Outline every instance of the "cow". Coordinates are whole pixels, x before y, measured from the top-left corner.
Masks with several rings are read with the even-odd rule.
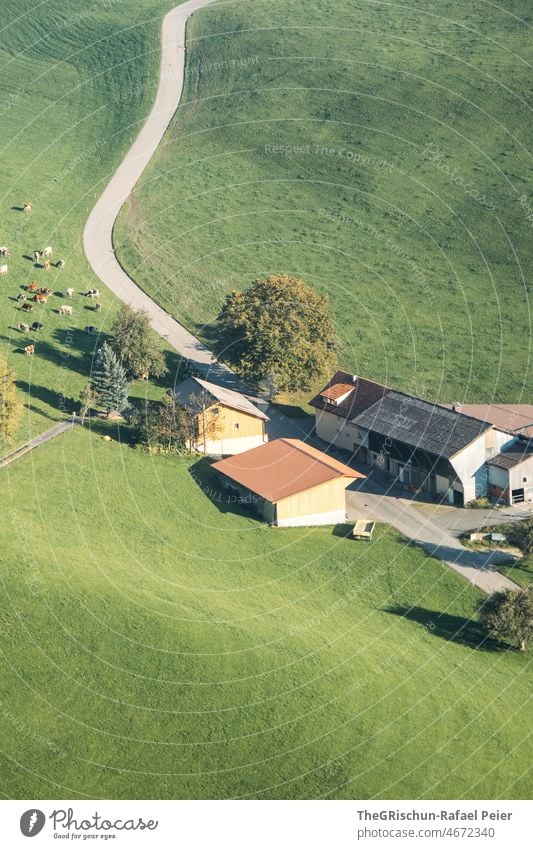
[[[43,324],[37,321],[33,322],[30,329],[35,332],[39,331],[43,328]]]
[[[23,333],[28,333],[30,328],[28,324],[20,322],[17,326],[18,330],[22,332]]]
[[[59,309],[59,314],[62,315],[72,315],[73,311],[73,307],[69,305],[62,305]]]
[[[10,257],[10,253],[9,249],[5,246],[1,246],[3,247],[0,247],[0,256],[5,257]]]
[[[39,263],[41,259],[42,253],[41,255],[41,251],[37,250],[36,249],[33,253],[33,258],[35,263]]]
[[[56,267],[60,269],[64,269],[65,265],[65,261],[63,259],[59,259],[56,263]]]
[[[85,332],[91,334],[95,333],[97,332],[97,328],[95,326],[89,325],[85,327]]]
[[[37,291],[38,287],[35,281],[31,281],[27,286],[27,291],[32,292],[33,292]]]
[[[44,269],[48,271],[49,269],[50,271],[51,263],[49,259],[45,259],[43,265]]]
[[[91,298],[96,299],[100,298],[100,290],[95,288],[87,291],[86,296],[90,297]]]
[[[26,300],[26,294],[22,292],[20,293],[19,293],[17,297],[17,301],[22,302]]]
[[[38,293],[34,295],[33,300],[34,302],[43,304],[43,305],[47,303],[47,296],[41,293]]]
[[[42,254],[45,260],[46,259],[50,259],[52,256],[53,250],[51,246],[47,246],[43,249]]]
[[[47,287],[43,287],[41,288],[40,288],[39,292],[47,297],[52,295],[53,294],[53,290],[51,288]]]
[[[74,290],[73,288],[69,288],[66,290],[67,296],[68,298],[72,299],[74,294]]]
[[[26,355],[30,356],[34,354],[35,350],[35,347],[32,343],[24,348]]]
[[[102,304],[101,303],[97,303],[94,308],[96,312],[101,312],[102,308]]]
[[[30,312],[33,311],[33,305],[27,302],[25,302],[24,304],[23,302],[21,309],[26,312]]]
[[[28,213],[28,214],[32,212],[32,203],[28,201],[26,201],[23,206],[23,209],[24,213]]]
[[[2,264],[4,265],[0,265],[0,275],[4,275],[8,273],[8,265]]]

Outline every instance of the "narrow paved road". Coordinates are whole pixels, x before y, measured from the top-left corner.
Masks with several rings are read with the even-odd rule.
[[[227,367],[217,363],[213,354],[198,340],[141,290],[120,265],[115,256],[113,245],[113,228],[117,216],[158,146],[181,100],[185,65],[185,31],[187,18],[194,12],[209,4],[213,0],[190,0],[165,15],[162,27],[162,47],[159,88],[153,108],[137,138],[94,207],[85,225],[83,236],[84,249],[89,263],[101,281],[125,303],[148,312],[154,329],[162,336],[182,355],[192,361],[198,370],[209,374],[210,379],[234,388],[242,388],[238,378]]]

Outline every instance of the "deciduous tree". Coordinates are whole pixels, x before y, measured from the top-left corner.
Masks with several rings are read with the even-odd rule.
[[[494,593],[480,604],[480,621],[491,635],[508,638],[515,641],[520,650],[524,651],[526,647],[526,641],[533,636],[533,584],[516,590],[511,589]]]
[[[125,304],[121,309],[111,329],[111,347],[123,363],[128,379],[133,379],[152,375],[158,378],[167,372],[164,355],[161,349],[160,339],[151,327],[148,315],[144,310],[134,310]]]
[[[267,380],[281,390],[308,390],[330,375],[335,368],[337,339],[328,297],[319,295],[301,279],[285,276],[272,276],[265,279],[258,279],[244,292],[234,291],[227,296],[226,302],[217,320],[218,345],[221,357],[246,379],[256,383]]]
[[[3,355],[0,355],[0,441],[6,444],[10,444],[16,435],[22,418],[24,405],[16,387],[14,372],[9,368]]]

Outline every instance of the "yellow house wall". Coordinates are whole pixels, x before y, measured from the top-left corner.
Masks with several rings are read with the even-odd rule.
[[[207,436],[209,441],[230,439],[251,436],[258,436],[263,434],[264,421],[246,413],[226,407],[219,403],[209,408],[204,412],[207,423]],[[203,415],[199,414],[197,418],[198,434],[198,442],[201,443],[203,439]],[[209,425],[215,418],[218,424],[216,431],[210,433]],[[219,409],[218,415],[214,416],[213,411]],[[235,428],[236,423],[239,427]]]
[[[346,498],[345,489],[354,480],[343,476],[277,502],[277,521],[294,517],[311,515],[338,510],[345,510]]]

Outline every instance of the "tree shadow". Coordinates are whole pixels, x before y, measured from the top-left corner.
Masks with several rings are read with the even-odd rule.
[[[253,496],[246,500],[235,491],[224,487],[221,479],[212,468],[213,459],[203,457],[190,467],[188,471],[194,481],[222,514],[230,513],[251,519],[261,520],[254,506]]]
[[[494,651],[501,652],[510,650],[510,646],[488,635],[478,621],[447,613],[434,611],[415,605],[410,607],[404,606],[399,606],[381,609],[385,612],[402,617],[421,625],[431,634],[448,642],[452,642],[482,651]]]
[[[77,405],[75,400],[47,387],[23,380],[15,381],[17,387],[31,399],[36,399],[53,408],[66,414],[71,414]],[[35,410],[36,408],[30,404],[25,404],[29,408]],[[37,412],[45,414],[39,407]]]

